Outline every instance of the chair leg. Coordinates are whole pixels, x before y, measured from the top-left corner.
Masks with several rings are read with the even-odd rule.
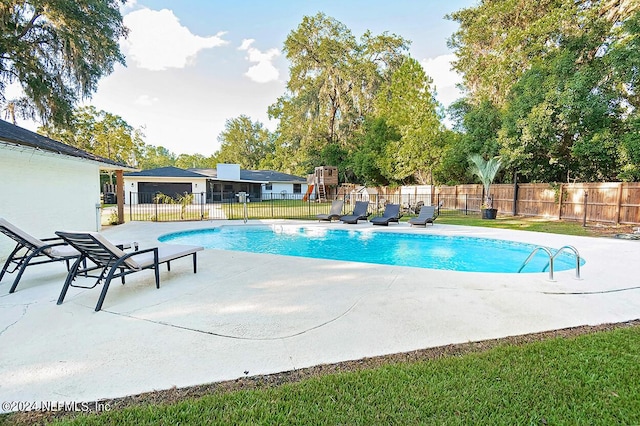
[[[196,253],[193,253],[193,267],[194,273],[197,273],[197,260]]]
[[[40,252],[36,250],[27,257],[22,263],[19,269],[12,285],[9,291],[9,293],[14,293],[21,278],[26,268],[29,264],[30,260],[34,257],[39,256]]]
[[[57,304],[58,305],[62,304],[63,302],[69,287],[71,283],[75,277],[79,266],[83,262],[83,258],[81,255],[74,263],[69,271],[61,292],[58,299]]]
[[[103,287],[98,301],[95,310],[97,312],[101,310],[107,292],[111,281],[116,271],[120,270],[119,269],[118,267],[112,267],[104,280]]]
[[[156,288],[159,289],[160,287],[160,265],[156,263],[154,267],[155,279],[156,284]]]
[[[18,244],[11,253],[8,257],[0,273],[0,281],[2,281],[2,279],[14,258],[14,257],[18,251],[22,248],[22,246]]]

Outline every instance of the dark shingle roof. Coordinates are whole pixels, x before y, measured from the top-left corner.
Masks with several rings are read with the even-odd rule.
[[[63,155],[90,160],[114,166],[119,166],[128,169],[132,169],[128,165],[104,158],[68,145],[38,134],[0,119],[0,141],[6,142],[22,146],[26,146]]]
[[[126,173],[125,172],[124,176],[129,177],[161,177],[184,178],[206,178],[207,176],[192,171],[186,170],[171,166],[167,166],[169,167],[164,167],[136,172]]]
[[[243,181],[272,182],[306,183],[306,179],[298,176],[288,174],[270,170],[244,170],[240,169],[240,180]],[[215,179],[217,177],[217,169],[189,169]]]

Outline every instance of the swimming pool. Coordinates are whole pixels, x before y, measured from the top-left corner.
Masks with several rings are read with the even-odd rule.
[[[459,271],[515,273],[536,246],[512,241],[460,236],[447,236],[419,233],[378,232],[371,230],[349,230],[291,225],[281,225],[263,226],[246,225],[242,226],[223,226],[215,228],[177,232],[158,237],[161,242],[169,243],[202,245],[206,248],[339,260]],[[540,251],[521,272],[542,272],[549,260],[548,255]],[[554,261],[554,271],[560,271],[575,268],[575,257],[568,253],[561,253]]]

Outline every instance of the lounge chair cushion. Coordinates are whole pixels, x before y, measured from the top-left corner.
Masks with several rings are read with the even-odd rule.
[[[163,263],[192,254],[197,251],[204,249],[200,246],[184,245],[172,245],[158,246],[158,262]],[[154,261],[154,256],[153,252],[146,252],[139,255],[135,255],[128,259],[135,263],[138,267],[140,269],[153,265]]]
[[[437,217],[435,213],[435,206],[422,206],[420,211],[418,217],[412,218],[407,222],[411,225],[422,225],[426,226],[427,222],[432,224]]]
[[[349,215],[341,216],[340,219],[343,223],[352,224],[356,224],[360,220],[366,220],[368,216],[368,209],[369,201],[357,201],[354,208],[353,213]]]
[[[334,219],[339,219],[342,213],[344,202],[343,200],[334,200],[331,206],[329,214],[317,214],[318,220],[330,221]]]
[[[397,204],[388,204],[385,206],[385,210],[382,216],[375,217],[369,220],[373,225],[380,225],[387,226],[391,222],[397,222],[401,216],[400,211],[400,206]]]
[[[59,245],[61,246],[56,246],[43,250],[49,255],[53,257],[59,257],[63,258],[66,257],[79,256],[81,253],[74,248],[68,245]]]
[[[171,245],[158,246],[158,263],[162,263],[195,253],[196,251],[203,250],[202,246],[182,245]],[[124,263],[130,268],[136,270],[141,270],[154,264],[154,252],[145,252],[138,255],[136,254],[126,259]],[[87,232],[86,234],[92,235],[97,241],[103,245],[119,259],[128,254],[121,250],[99,233],[95,232]]]
[[[50,244],[32,236],[3,218],[0,218],[0,227],[6,228],[10,232],[29,243],[36,248],[40,248]],[[43,250],[46,254],[55,257],[75,256],[80,255],[78,251],[71,247],[63,248],[66,246],[60,246],[58,247],[53,247]]]

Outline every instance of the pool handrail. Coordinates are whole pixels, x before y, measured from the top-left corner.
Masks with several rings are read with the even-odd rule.
[[[578,250],[574,247],[570,245],[566,245],[558,249],[554,255],[549,248],[542,246],[538,246],[534,248],[527,258],[520,267],[517,272],[520,273],[522,270],[535,255],[540,250],[546,252],[549,257],[549,260],[545,266],[543,267],[542,272],[549,268],[549,280],[554,282],[554,260],[561,252],[565,250],[569,250],[573,252],[576,258],[576,279],[580,279],[580,256]]]

